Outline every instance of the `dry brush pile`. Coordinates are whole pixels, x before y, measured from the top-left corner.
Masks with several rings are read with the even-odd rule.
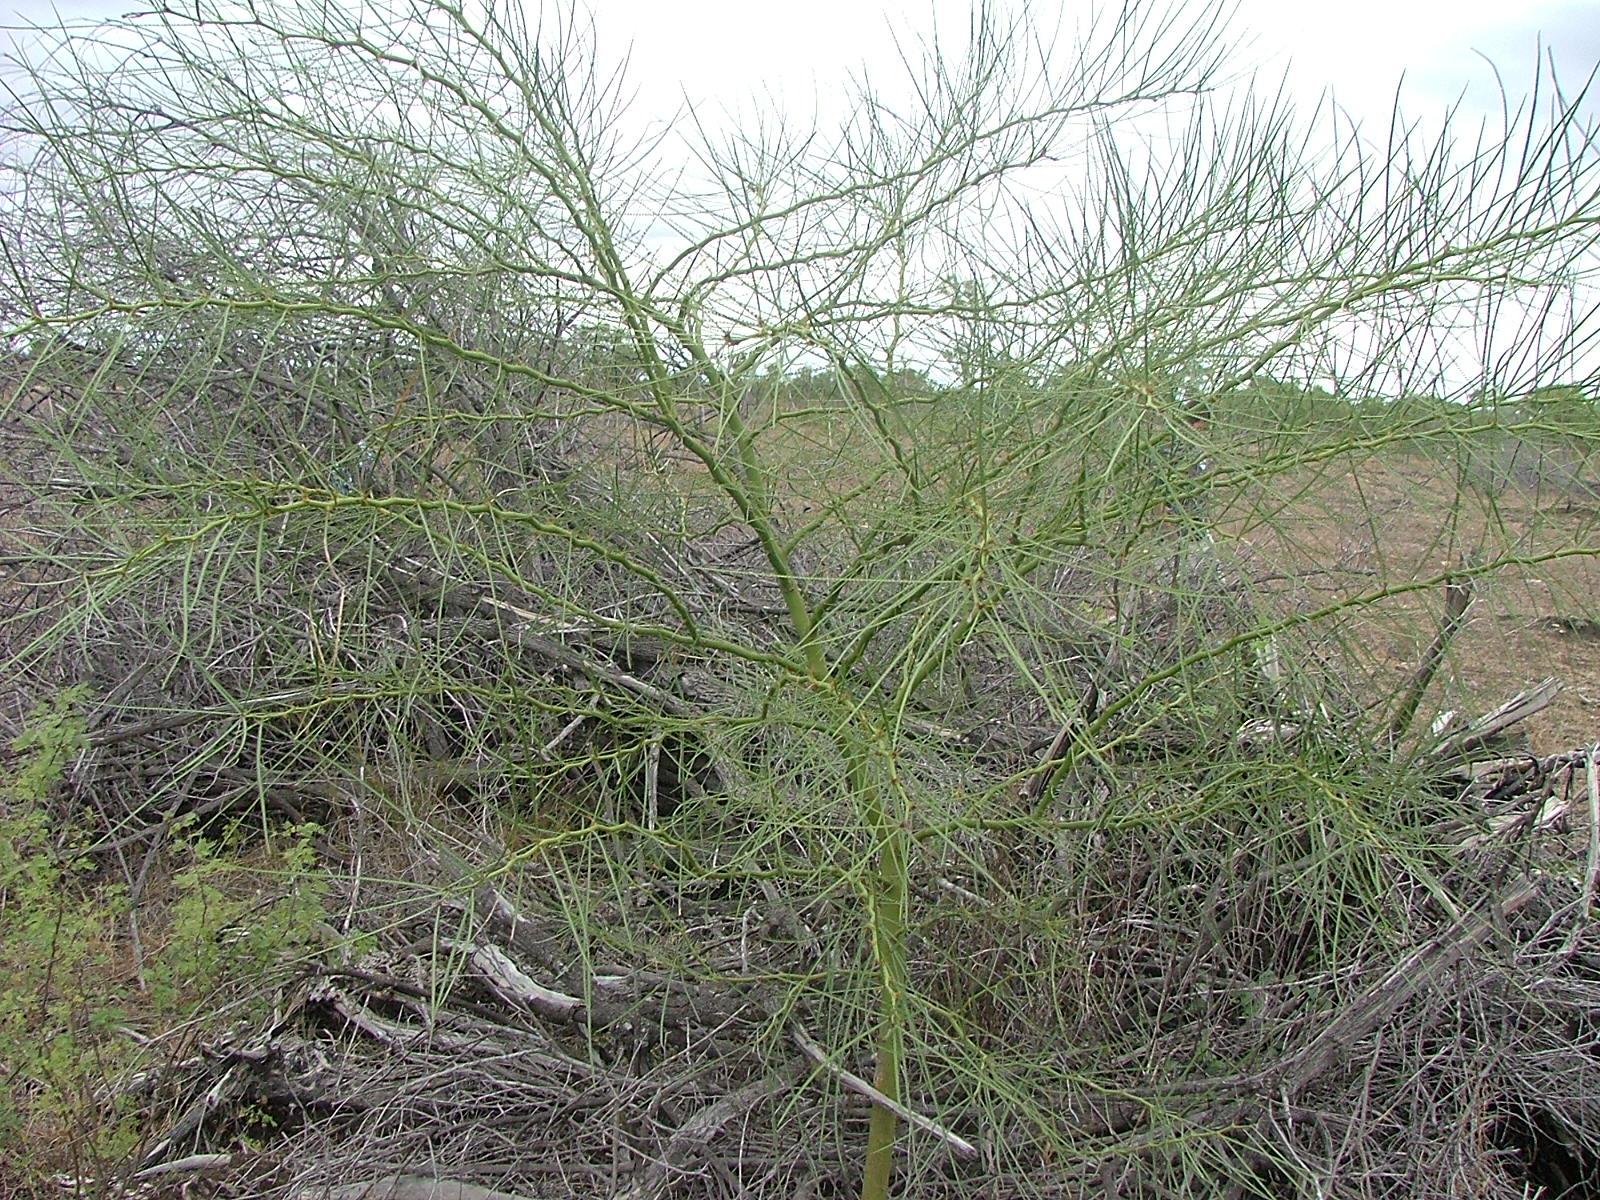
[[[255,983],[272,998],[248,1020],[157,1043],[144,1070],[104,1086],[140,1112],[145,1135],[117,1186],[293,1196],[836,1195],[857,1189],[869,1112],[888,1103],[899,1116],[898,1194],[1365,1195],[1581,1194],[1597,1163],[1596,763],[1588,753],[1497,759],[1498,738],[1551,690],[1391,753],[1389,711],[1363,715],[1334,677],[1280,666],[1301,643],[1295,611],[1268,611],[1228,549],[1199,536],[1141,570],[1079,547],[1006,596],[883,729],[908,837],[903,1085],[895,1101],[872,1083],[878,967],[868,871],[884,850],[851,801],[836,700],[782,660],[717,647],[781,647],[781,595],[762,584],[749,528],[708,517],[698,531],[652,529],[644,514],[703,503],[677,475],[631,470],[629,524],[583,466],[566,469],[531,437],[520,491],[476,510],[327,485],[208,487],[154,474],[141,486],[82,429],[128,447],[145,387],[165,421],[185,425],[177,378],[149,365],[53,391],[63,403],[12,417],[11,592],[7,633],[19,707],[65,681],[91,681],[87,745],[56,802],[105,869],[142,883],[182,828],[314,823],[330,884],[319,934]],[[291,410],[290,396],[256,384],[238,424]],[[874,648],[890,662],[920,645],[908,614]],[[701,632],[698,645],[650,635],[679,605]],[[864,625],[884,604],[866,579],[839,593]],[[901,561],[931,575],[941,560],[932,540]],[[1439,634],[1447,638],[1466,590],[1456,585]],[[819,554],[813,578],[848,578]]]

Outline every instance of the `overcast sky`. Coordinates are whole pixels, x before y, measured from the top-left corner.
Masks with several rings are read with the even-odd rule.
[[[1237,49],[1234,67],[1275,83],[1286,76],[1292,93],[1308,107],[1327,91],[1361,120],[1386,123],[1403,77],[1403,107],[1417,117],[1431,118],[1462,98],[1473,115],[1498,114],[1501,106],[1495,67],[1514,96],[1525,94],[1541,54],[1553,60],[1564,89],[1577,91],[1600,62],[1600,0],[1239,0],[1231,40]],[[911,41],[938,25],[959,36],[970,12],[969,0],[808,0],[782,5],[754,5],[745,0],[603,0],[594,7],[605,47],[633,47],[633,77],[651,108],[664,109],[682,92],[716,107],[732,105],[764,89],[777,93],[787,105],[809,106],[820,91],[823,102],[850,70],[896,72],[895,37]],[[1078,0],[1036,0],[1011,7],[1054,22],[1057,12],[1082,13],[1091,6]]]
[[[1484,108],[1500,106],[1491,62],[1500,69],[1508,88],[1526,89],[1539,52],[1553,57],[1563,88],[1576,91],[1600,62],[1600,2],[1589,0],[1347,0],[1340,3],[1276,3],[1272,0],[1247,0],[1241,10],[1241,25],[1255,30],[1258,60],[1287,67],[1297,88],[1309,91],[1329,86],[1354,111],[1384,114],[1403,74],[1407,101],[1441,108],[1467,92],[1468,103]]]
[[[1432,132],[1446,109],[1461,103],[1459,133],[1470,143],[1479,121],[1489,121],[1489,142],[1495,142],[1501,107],[1496,68],[1516,107],[1531,85],[1541,53],[1551,61],[1569,98],[1584,86],[1600,61],[1600,0],[1239,0],[1228,37],[1234,84],[1247,84],[1253,72],[1260,88],[1274,95],[1282,82],[1304,116],[1327,93],[1367,128],[1367,141],[1382,146],[1402,77],[1401,109]],[[762,96],[774,101],[802,125],[817,111],[826,130],[844,102],[843,83],[851,73],[865,73],[877,89],[894,96],[903,74],[895,48],[897,39],[913,51],[939,27],[955,49],[964,45],[972,0],[800,0],[782,5],[759,5],[747,0],[549,0],[544,12],[562,12],[573,2],[594,13],[602,65],[632,52],[628,77],[637,93],[631,121],[649,123],[671,118],[688,98],[713,126]],[[103,17],[139,8],[141,0],[0,0],[25,23]],[[1078,24],[1091,7],[1087,0],[999,0],[1000,6],[1043,27]],[[1531,355],[1544,353],[1537,339],[1524,337],[1513,314],[1502,312],[1495,328]],[[360,0],[257,0],[261,3],[354,4]],[[1600,118],[1600,104],[1592,97],[1585,103],[1590,119]],[[532,19],[538,0],[525,0]],[[488,5],[517,0],[477,0]]]
[[[1554,57],[1563,86],[1576,90],[1600,62],[1600,0],[1240,0],[1233,28],[1239,70],[1255,68],[1273,81],[1286,74],[1295,95],[1309,104],[1330,88],[1342,105],[1366,120],[1385,121],[1403,76],[1406,108],[1426,117],[1466,95],[1468,106],[1479,112],[1498,111],[1500,104],[1492,61],[1512,91],[1525,92],[1541,49]],[[606,0],[596,6],[602,36],[610,46],[633,44],[635,76],[648,93],[685,89],[699,99],[728,105],[764,88],[774,89],[789,103],[805,104],[853,69],[895,71],[894,36],[913,39],[938,24],[960,35],[970,8],[967,0],[812,0],[782,5],[754,5],[745,0]],[[1037,0],[1021,10],[1050,15],[1085,11],[1090,6],[1070,0]]]
[[[1330,88],[1343,106],[1365,120],[1384,122],[1402,75],[1406,108],[1425,118],[1464,95],[1475,113],[1499,111],[1493,63],[1519,95],[1528,86],[1540,47],[1554,58],[1564,87],[1576,90],[1600,61],[1600,0],[1239,0],[1233,38],[1239,70],[1257,69],[1273,82],[1286,73],[1295,96],[1309,103]],[[969,0],[812,0],[766,5],[743,0],[596,0],[586,6],[596,13],[605,58],[633,49],[632,77],[651,113],[664,115],[684,93],[716,111],[768,90],[788,104],[808,111],[820,93],[824,105],[850,69],[895,74],[894,37],[912,41],[938,24],[959,35],[966,23]],[[111,15],[140,7],[135,0],[0,0],[0,12],[11,11],[24,21]],[[1021,9],[1053,21],[1057,12],[1082,13],[1090,6],[1077,0],[1035,0]]]

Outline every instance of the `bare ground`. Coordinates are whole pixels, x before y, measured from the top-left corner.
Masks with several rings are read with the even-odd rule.
[[[1474,603],[1419,711],[1419,722],[1447,709],[1477,714],[1552,674],[1563,684],[1556,702],[1526,724],[1535,751],[1547,754],[1589,745],[1600,739],[1600,558],[1600,513],[1591,502],[1515,488],[1461,493],[1427,458],[1393,455],[1299,480],[1300,495],[1279,495],[1268,523],[1223,514],[1222,524],[1243,536],[1268,584],[1292,583],[1296,603],[1314,606],[1441,574],[1508,554],[1528,560],[1474,580]],[[1432,587],[1354,610],[1329,630],[1334,650],[1361,678],[1376,707],[1408,680],[1440,625],[1443,589]],[[1588,547],[1590,554],[1547,558],[1562,547]]]

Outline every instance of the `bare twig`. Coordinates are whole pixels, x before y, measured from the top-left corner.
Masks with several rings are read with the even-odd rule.
[[[879,1106],[887,1109],[907,1123],[928,1133],[949,1145],[961,1158],[975,1158],[979,1152],[978,1147],[969,1141],[949,1131],[931,1119],[886,1096],[866,1080],[832,1062],[823,1047],[814,1040],[799,1023],[791,1025],[791,1034],[798,1046],[809,1058],[838,1079],[845,1087]]]
[[[1100,696],[1098,686],[1091,680],[1080,702],[1077,712],[1064,723],[1038,764],[1018,789],[1018,799],[1029,806],[1037,801],[1055,774],[1074,735],[1092,721],[1098,712]]]
[[[147,1167],[135,1172],[132,1177],[135,1181],[143,1181],[165,1175],[225,1168],[233,1163],[233,1155],[229,1153],[201,1153],[163,1162]]]
[[[778,1095],[793,1084],[802,1069],[798,1060],[706,1105],[684,1122],[674,1133],[657,1159],[650,1164],[638,1181],[614,1193],[612,1200],[657,1200],[666,1194],[674,1175],[696,1156],[704,1153],[709,1143],[719,1137],[731,1122],[744,1116],[761,1103]]]
[[[296,1200],[530,1200],[525,1194],[508,1192],[461,1181],[430,1176],[396,1174],[362,1183],[346,1184],[329,1187],[303,1188],[294,1193]]]
[[[1592,748],[1588,757],[1586,776],[1589,824],[1589,837],[1587,867],[1585,875],[1583,912],[1585,917],[1593,916],[1596,891],[1600,886],[1600,746]]]
[[[1472,580],[1468,579],[1447,579],[1444,586],[1444,612],[1437,632],[1396,705],[1388,727],[1390,745],[1398,745],[1409,729],[1422,699],[1443,661],[1445,653],[1461,626],[1472,599]]]

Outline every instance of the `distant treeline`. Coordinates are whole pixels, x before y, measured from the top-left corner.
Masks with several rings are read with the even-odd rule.
[[[392,329],[363,328],[344,317],[332,327],[313,329],[282,321],[268,330],[237,320],[202,347],[192,344],[192,329],[176,341],[171,330],[78,326],[70,337],[48,337],[0,353],[0,396],[8,407],[54,388],[161,383],[229,375],[231,384],[287,392],[360,395],[367,419],[383,419],[386,406],[423,390],[472,394],[471,410],[503,416],[553,416],[542,403],[570,389],[613,397],[630,405],[650,404],[652,388],[641,351],[625,334],[567,321],[526,326],[492,355],[474,354],[474,337],[464,338],[463,353],[452,352],[449,336],[425,346]],[[1047,372],[1001,364],[961,380],[943,379],[941,371],[863,363],[766,369],[749,376],[741,401],[747,412],[786,417],[863,402],[899,413],[901,421],[956,410],[988,390],[1024,391],[1036,405],[1078,405],[1101,410],[1130,406],[1194,413],[1222,432],[1247,437],[1316,430],[1327,434],[1428,436],[1471,427],[1514,428],[1521,436],[1600,437],[1600,394],[1576,385],[1546,387],[1525,395],[1463,397],[1346,395],[1322,387],[1262,376],[1244,384],[1216,390],[1199,372],[1184,369],[1131,371],[1073,367]],[[694,363],[670,364],[669,386],[677,400],[710,399]]]

